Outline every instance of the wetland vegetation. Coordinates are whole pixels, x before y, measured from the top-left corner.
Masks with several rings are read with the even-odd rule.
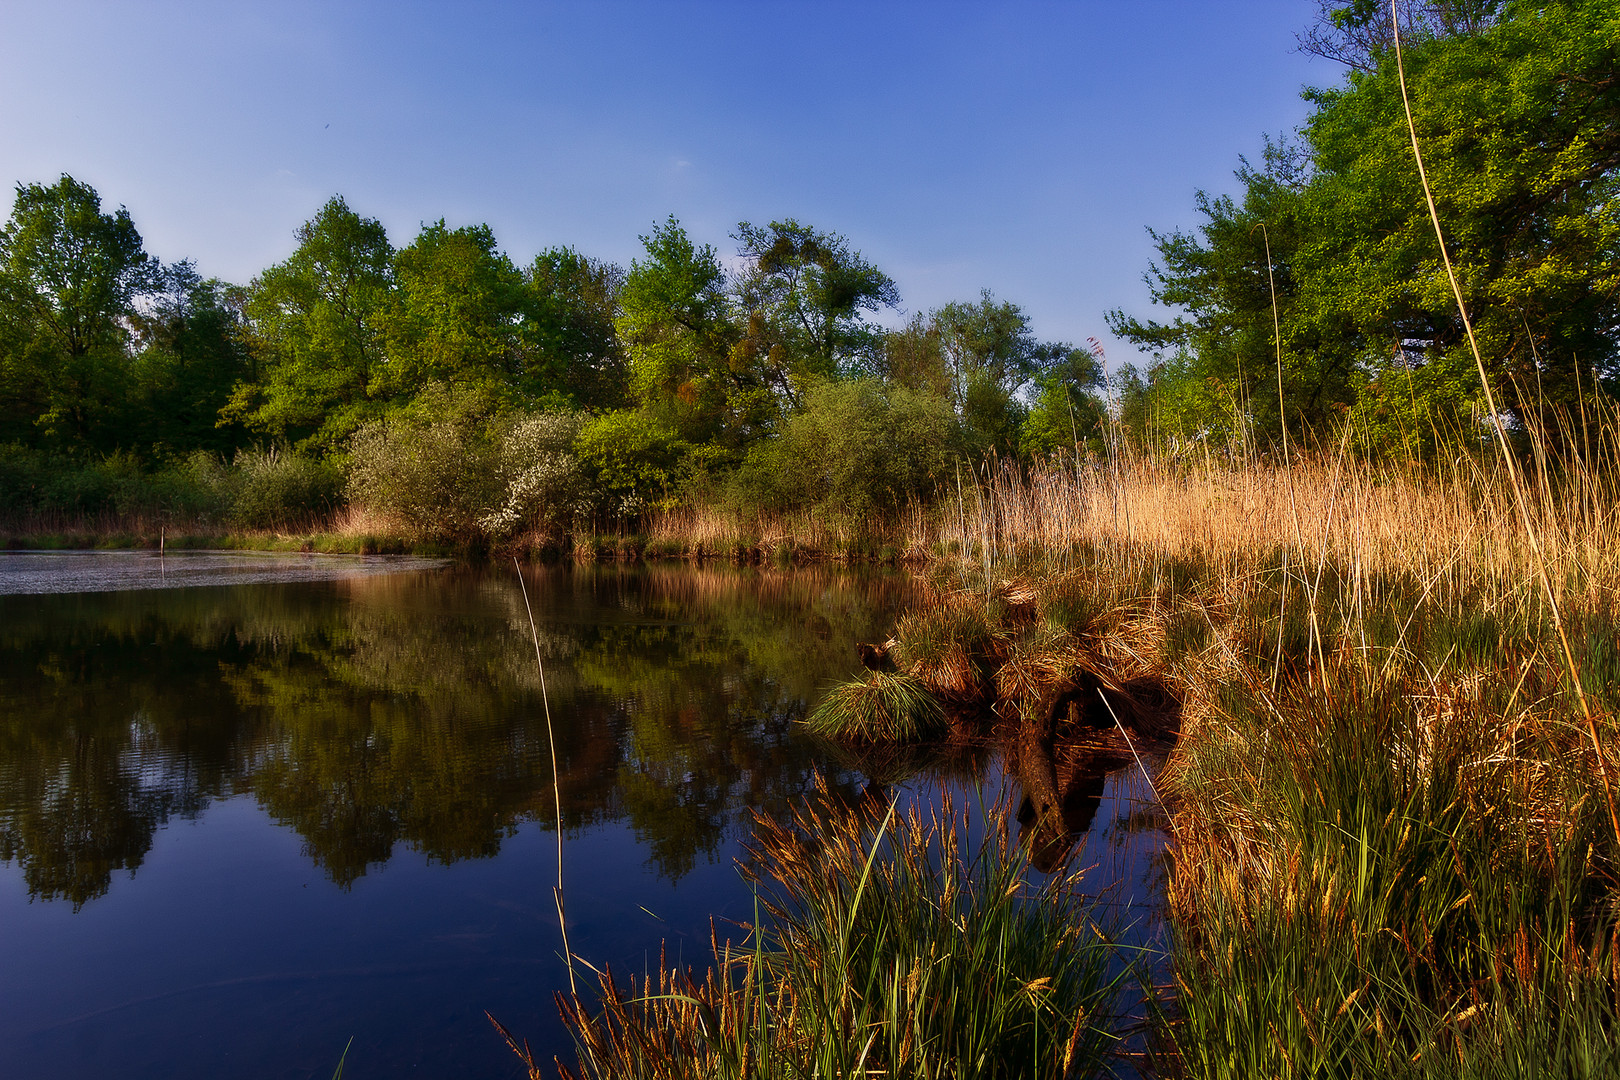
[[[1340,85],[1309,91],[1309,121],[1238,172],[1239,197],[1200,195],[1201,228],[1159,235],[1149,282],[1169,321],[1111,312],[1112,327],[1155,357],[1105,374],[1101,347],[1040,341],[1020,307],[986,292],[882,328],[899,290],[840,235],[792,220],[737,225],[731,262],[671,218],[652,227],[628,270],[558,247],[519,267],[484,226],[428,225],[404,248],[336,196],[299,231],[296,253],[239,288],[146,257],[130,217],[72,178],[22,186],[0,243],[0,521],[13,542],[200,536],[273,546],[643,559],[674,555],[781,564],[823,556],[916,564],[904,611],[818,612],[820,569],[752,571],[831,628],[806,637],[739,623],[725,649],[778,651],[758,702],[729,690],[684,622],[726,572],[709,566],[622,571],[672,602],[667,627],[536,642],[562,664],[558,830],[624,815],[668,875],[688,872],[750,809],[755,911],[701,949],[630,978],[607,967],[558,999],[584,1076],[1087,1075],[1126,1071],[1195,1078],[1620,1075],[1620,729],[1620,412],[1614,395],[1620,354],[1620,21],[1610,3],[1327,2],[1301,45],[1348,65]],[[58,608],[29,606],[6,625],[16,686],[49,673],[45,730],[12,708],[0,781],[24,793],[0,837],[34,894],[85,905],[144,859],[158,824],[229,792],[251,792],[337,884],[354,884],[401,842],[446,863],[494,851],[518,821],[547,814],[535,729],[496,722],[453,755],[449,708],[532,699],[538,675],[521,646],[529,626],[506,589],[502,646],[439,658],[404,603],[293,631],[268,593],[202,656],[194,632],[76,630],[88,610],[126,601],[79,599],[45,652],[21,642]],[[1100,908],[1078,842],[1109,770],[1139,773],[1165,835],[1166,964],[1148,963]],[[920,761],[996,760],[1018,793],[993,821],[891,798]],[[143,748],[196,738],[178,718],[198,700],[170,665],[218,669],[208,708],[242,719],[175,784],[120,781]],[[84,634],[107,652],[162,647],[111,696],[126,704],[104,732],[80,717]],[[106,253],[79,288],[44,287],[84,244]],[[503,1031],[533,1077],[553,1068],[509,1014]],[[293,674],[318,668],[342,693],[305,702]],[[638,706],[595,711],[592,693],[628,683]],[[867,673],[830,690],[803,680],[853,669],[859,640]]]

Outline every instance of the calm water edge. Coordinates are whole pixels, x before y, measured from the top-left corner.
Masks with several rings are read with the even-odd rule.
[[[571,1050],[550,999],[567,982],[550,890],[556,879],[556,808],[533,641],[516,573],[385,560],[188,554],[157,560],[149,555],[0,554],[0,1077],[329,1077],[349,1040],[346,1077],[522,1075],[483,1017],[487,1009],[547,1058]],[[871,782],[862,764],[797,729],[826,686],[855,670],[855,642],[882,640],[914,590],[903,574],[838,570],[612,566],[526,568],[556,729],[570,942],[591,963],[640,973],[659,955],[702,961],[711,919],[749,919],[753,898],[733,867],[753,809],[781,808],[808,790],[817,771],[852,798]],[[1160,837],[1134,810],[1139,784],[1123,772],[1095,783],[1097,813],[1081,857],[1101,866],[1108,900],[1143,939]],[[956,786],[1000,783],[993,763],[971,758],[942,766]],[[926,772],[908,783],[916,793],[937,783]]]

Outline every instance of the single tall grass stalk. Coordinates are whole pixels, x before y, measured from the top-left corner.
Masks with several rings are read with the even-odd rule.
[[[519,580],[531,629],[539,674],[553,774],[553,785],[556,815],[557,853],[557,883],[554,889],[554,899],[557,910],[571,992],[577,993],[574,966],[574,957],[569,944],[564,903],[563,880],[563,851],[564,847],[562,810],[560,798],[560,775],[557,762],[555,738],[545,681],[543,661],[537,627],[520,566],[514,556],[514,567]]]

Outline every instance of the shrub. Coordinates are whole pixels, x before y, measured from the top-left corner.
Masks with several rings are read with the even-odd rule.
[[[332,463],[286,450],[272,448],[239,451],[233,464],[233,476],[222,480],[230,489],[229,520],[240,526],[250,528],[304,528],[331,514],[340,505],[343,487],[341,471]],[[192,466],[194,471],[204,471],[195,461]]]
[[[228,471],[224,465],[207,457],[209,468],[198,468],[195,459],[149,471],[130,453],[116,453],[97,460],[75,460],[12,444],[0,448],[0,507],[10,516],[44,513],[75,517],[114,515],[123,518],[139,517],[207,520],[222,515],[228,503],[229,486],[220,482],[217,474]]]
[[[839,517],[862,517],[892,512],[911,499],[931,493],[947,473],[955,438],[955,418],[944,398],[863,379],[815,385],[807,392],[803,411],[788,418],[779,437],[756,445],[732,482],[732,500],[754,507],[777,510],[811,508]]]
[[[691,446],[655,415],[645,410],[618,410],[595,417],[583,426],[575,443],[578,460],[593,490],[597,493],[599,508],[615,516],[630,516],[652,509],[672,509],[690,466]]]
[[[434,385],[423,391],[414,404],[385,420],[363,425],[351,438],[348,495],[353,502],[397,518],[419,536],[465,541],[482,535],[481,521],[504,496],[497,464],[499,448],[491,434],[490,407],[473,394]]]
[[[542,413],[520,418],[509,425],[502,436],[496,458],[499,480],[504,489],[504,502],[480,518],[479,525],[490,535],[510,534],[525,526],[542,526],[565,522],[588,509],[589,503],[583,472],[573,446],[584,424],[579,416],[566,413]]]

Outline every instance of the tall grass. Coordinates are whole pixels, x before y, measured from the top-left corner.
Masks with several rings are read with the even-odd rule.
[[[1036,883],[1001,817],[973,844],[967,816],[945,802],[935,811],[832,807],[822,798],[783,823],[760,821],[750,871],[758,887],[760,915],[742,946],[714,942],[714,964],[705,975],[674,971],[661,961],[658,974],[622,983],[609,973],[601,975],[599,1005],[568,995],[559,1001],[579,1045],[578,1068],[558,1067],[564,1077],[1071,1077],[1098,1076],[1108,1065],[1118,974],[1110,974],[1113,952],[1075,875],[1056,875]],[[529,1054],[530,1076],[542,1074]]]

